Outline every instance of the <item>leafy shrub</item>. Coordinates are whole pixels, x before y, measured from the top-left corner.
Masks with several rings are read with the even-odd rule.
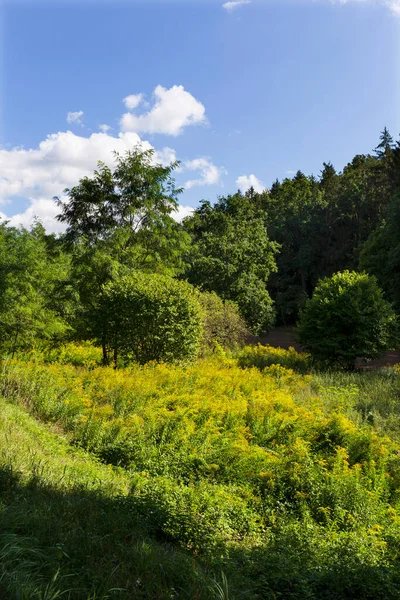
[[[152,360],[169,363],[177,363],[194,359],[199,351],[202,329],[202,313],[193,288],[185,282],[175,280],[166,276],[136,272],[130,276],[125,276],[104,286],[96,321],[99,342],[106,343],[113,350],[115,367],[119,355],[126,359],[133,360],[143,364]]]
[[[205,354],[215,349],[216,342],[225,349],[234,349],[241,345],[249,334],[246,324],[239,312],[238,306],[233,301],[224,301],[216,294],[212,292],[203,292],[199,294],[199,301],[204,312],[203,325],[202,352]]]
[[[256,345],[247,346],[237,355],[238,363],[242,368],[256,367],[261,370],[274,365],[280,365],[284,367],[300,373],[306,373],[310,366],[309,355],[297,352],[292,346],[287,350],[271,346],[258,344]]]
[[[375,278],[354,272],[345,271],[319,281],[312,297],[301,312],[297,332],[301,343],[317,362],[328,364],[332,363],[346,369],[354,369],[355,359],[360,356],[370,359],[377,357],[390,346],[395,326],[395,316],[390,306],[385,300]]]

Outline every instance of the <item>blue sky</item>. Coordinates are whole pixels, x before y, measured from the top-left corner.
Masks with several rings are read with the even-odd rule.
[[[50,198],[92,171],[98,159],[111,161],[111,149],[125,150],[141,139],[156,149],[159,160],[179,159],[183,165],[176,179],[188,188],[180,199],[184,206],[196,206],[201,198],[212,199],[253,183],[260,189],[298,169],[318,175],[323,161],[332,161],[339,170],[357,153],[367,153],[377,144],[379,133],[386,124],[397,139],[400,133],[400,0],[313,0],[253,0],[223,4],[224,0],[95,2],[91,0],[76,2],[7,0],[0,3],[1,56],[0,212],[12,218],[12,223],[28,225],[36,214],[52,230],[56,211]]]

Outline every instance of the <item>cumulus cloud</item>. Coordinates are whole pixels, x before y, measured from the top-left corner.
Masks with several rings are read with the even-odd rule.
[[[40,198],[38,199],[33,199],[29,207],[24,212],[8,217],[4,213],[0,213],[0,218],[7,220],[10,226],[30,228],[36,219],[39,219],[42,224],[49,233],[62,233],[67,228],[64,224],[57,221],[56,217],[60,210],[57,206],[54,201],[48,198]]]
[[[200,177],[195,179],[191,179],[186,182],[184,188],[189,189],[197,186],[212,185],[220,184],[220,179],[223,174],[227,174],[224,167],[218,167],[213,164],[209,158],[198,158],[190,161],[186,161],[183,165],[183,170],[192,171],[200,171]]]
[[[193,207],[185,205],[179,205],[178,210],[171,214],[171,215],[176,221],[180,222],[185,218],[193,213],[195,209]]]
[[[83,125],[82,116],[83,118],[84,112],[82,111],[77,111],[75,112],[68,112],[67,115],[66,119],[69,124],[73,124],[74,123],[79,125]]]
[[[77,184],[81,178],[92,175],[99,160],[111,167],[115,160],[114,151],[122,155],[139,145],[143,149],[154,149],[150,143],[141,139],[138,131],[159,132],[178,136],[186,126],[206,121],[204,106],[181,86],[174,86],[168,90],[159,85],[154,92],[154,104],[147,113],[138,116],[131,111],[122,117],[126,127],[117,135],[112,135],[108,124],[99,124],[99,131],[87,137],[68,131],[60,131],[47,136],[36,148],[26,149],[19,147],[8,149],[0,148],[0,205],[11,205],[15,198],[26,198],[30,205],[25,211],[10,217],[0,211],[0,219],[8,219],[12,225],[30,226],[36,217],[40,219],[48,231],[60,232],[63,226],[54,219],[60,210],[51,198],[58,196],[63,199],[63,191]],[[186,162],[176,172],[193,171],[198,172],[199,177],[188,182],[187,187],[217,184],[225,170],[217,167],[207,158],[199,158]],[[168,146],[155,150],[154,161],[166,165],[176,161],[177,157],[174,149]],[[125,106],[132,111],[143,102],[143,94],[124,97]],[[67,120],[71,123],[82,124],[83,111],[68,113]],[[192,211],[191,206],[180,207],[176,215],[178,221]]]
[[[9,150],[0,149],[0,162],[2,166],[0,192],[0,202],[5,201],[11,196],[19,195],[34,199],[49,197],[60,194],[64,189],[76,183],[80,178],[93,172],[98,160],[111,164],[114,159],[112,154],[113,150],[121,152],[131,149],[142,141],[136,133],[125,133],[115,137],[102,133],[94,133],[89,137],[79,136],[70,131],[53,133],[40,143],[38,149],[30,149],[16,148]]]
[[[145,149],[153,148],[149,142],[143,140],[134,132],[121,133],[116,137],[103,133],[94,133],[89,137],[83,137],[68,131],[50,135],[40,143],[38,148],[32,149],[15,148],[10,150],[0,149],[0,164],[2,165],[0,181],[0,204],[6,205],[12,202],[13,197],[26,197],[30,202],[29,208],[23,213],[9,217],[11,224],[27,226],[33,222],[36,215],[50,231],[60,231],[60,226],[54,218],[59,211],[52,199],[55,196],[62,196],[63,190],[74,185],[84,176],[91,176],[99,160],[110,166],[115,162],[113,150],[122,154],[138,145]],[[154,161],[169,164],[177,159],[175,151],[168,147],[155,151]]]
[[[0,204],[7,206],[11,204],[14,197],[24,197],[31,203],[26,210],[10,217],[0,211],[0,219],[8,220],[10,225],[30,227],[37,217],[48,231],[58,233],[64,230],[65,226],[56,220],[56,216],[60,211],[52,198],[58,196],[63,199],[63,189],[74,186],[83,176],[91,176],[99,160],[110,166],[115,162],[113,151],[123,154],[139,145],[144,149],[152,148],[151,143],[142,140],[135,132],[124,132],[115,137],[104,133],[94,133],[89,137],[83,137],[68,131],[50,135],[35,149],[14,148],[10,150],[0,149],[0,162],[2,169],[0,180]],[[198,185],[209,185],[217,183],[224,169],[215,167],[209,159],[200,158],[192,161],[186,161],[180,170],[200,171],[200,178],[193,181],[189,188]],[[169,147],[165,147],[159,150],[155,150],[154,161],[167,165],[177,160],[175,150]],[[180,205],[178,211],[172,215],[179,222],[194,210],[191,206]]]
[[[135,95],[130,95],[124,98],[123,102],[128,110],[133,110],[139,106],[143,100],[143,94],[137,94]]]
[[[265,187],[257,177],[253,174],[249,175],[250,176],[245,175],[239,176],[236,181],[237,186],[243,193],[252,187],[254,188],[255,192],[260,193],[264,191]]]
[[[205,114],[205,106],[195,98],[181,86],[176,85],[168,89],[158,85],[154,91],[154,103],[148,112],[138,115],[132,112],[125,113],[121,119],[121,130],[125,132],[144,132],[153,134],[158,133],[176,136],[180,135],[186,127],[207,122]],[[128,96],[125,100],[125,105],[129,108],[129,103],[132,107],[135,102],[129,100],[127,105],[126,99],[137,98],[137,96]]]
[[[232,0],[226,2],[222,5],[224,9],[228,11],[229,12],[234,10],[239,7],[243,5],[250,4],[252,0]]]

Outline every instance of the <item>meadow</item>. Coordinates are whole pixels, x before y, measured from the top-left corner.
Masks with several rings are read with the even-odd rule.
[[[272,599],[399,598],[400,506],[400,372],[396,367],[372,372],[313,372],[308,357],[291,350],[252,346],[231,354],[218,352],[187,367],[152,363],[121,368],[101,367],[101,352],[89,344],[69,344],[51,351],[34,352],[2,363],[0,386],[1,403],[0,518],[0,591],[4,597],[49,600],[60,597],[81,600],[105,598]]]

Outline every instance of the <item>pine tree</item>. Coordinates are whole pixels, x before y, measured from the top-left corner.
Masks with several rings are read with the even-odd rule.
[[[393,139],[389,132],[387,128],[385,127],[380,136],[380,142],[374,150],[375,153],[378,158],[383,158],[389,156],[392,152],[394,145]]]

